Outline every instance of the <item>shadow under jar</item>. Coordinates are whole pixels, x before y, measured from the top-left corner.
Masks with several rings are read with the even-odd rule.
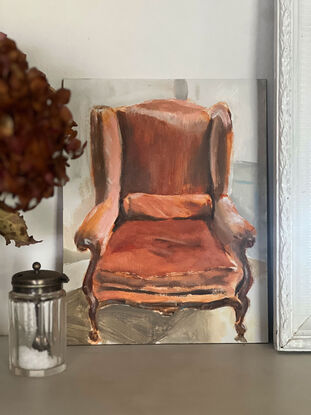
[[[66,309],[65,292],[62,287],[64,282],[69,282],[68,277],[64,274],[48,270],[41,270],[41,264],[34,262],[33,270],[16,273],[12,278],[12,290],[9,295],[9,366],[12,373],[16,375],[39,377],[60,373],[66,368],[65,360],[66,340]]]

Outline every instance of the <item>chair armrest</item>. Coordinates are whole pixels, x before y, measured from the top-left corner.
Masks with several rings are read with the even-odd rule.
[[[224,246],[235,243],[242,245],[246,248],[254,245],[256,238],[256,230],[247,220],[240,216],[233,202],[227,195],[222,195],[215,205],[215,208],[213,224],[213,229]]]
[[[109,197],[104,201],[93,208],[87,215],[75,235],[74,240],[76,245],[79,250],[83,251],[87,249],[96,249],[100,247],[108,240],[110,235],[119,211],[118,205],[113,198]]]

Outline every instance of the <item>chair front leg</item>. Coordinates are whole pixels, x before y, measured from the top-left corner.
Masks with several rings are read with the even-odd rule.
[[[244,335],[246,331],[246,328],[244,324],[244,319],[250,303],[249,298],[246,296],[253,283],[253,278],[249,263],[246,254],[246,247],[241,247],[239,250],[239,255],[243,268],[244,274],[243,279],[241,284],[238,288],[236,294],[239,299],[241,303],[241,307],[235,309],[236,318],[235,327],[237,334],[235,340],[241,342],[246,342]]]
[[[91,252],[91,259],[84,278],[83,282],[82,289],[88,301],[89,305],[89,317],[91,326],[91,330],[89,333],[89,343],[96,344],[100,342],[100,338],[99,331],[96,318],[96,315],[99,303],[93,292],[93,278],[96,266],[100,256],[100,246],[99,244],[95,246],[93,245],[88,246],[88,248]]]

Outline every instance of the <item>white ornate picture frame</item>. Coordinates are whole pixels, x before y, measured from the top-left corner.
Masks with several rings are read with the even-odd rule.
[[[311,351],[311,161],[311,117],[310,113],[311,101],[311,0],[276,0],[276,109],[275,186],[275,238],[274,242],[275,298],[274,332],[275,348],[280,351]]]

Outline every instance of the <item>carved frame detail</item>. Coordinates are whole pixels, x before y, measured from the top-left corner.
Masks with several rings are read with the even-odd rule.
[[[295,112],[298,94],[297,84],[299,65],[298,59],[299,33],[299,10],[304,0],[276,0],[276,100],[276,134],[275,157],[275,199],[274,266],[275,279],[274,288],[274,341],[276,349],[280,351],[311,351],[311,330],[304,328],[305,319],[298,328],[294,328],[293,317],[295,310],[295,304],[293,296],[293,286],[295,279],[293,271],[293,225],[293,200],[295,196],[293,185],[295,174],[293,167],[293,157],[295,125]]]

